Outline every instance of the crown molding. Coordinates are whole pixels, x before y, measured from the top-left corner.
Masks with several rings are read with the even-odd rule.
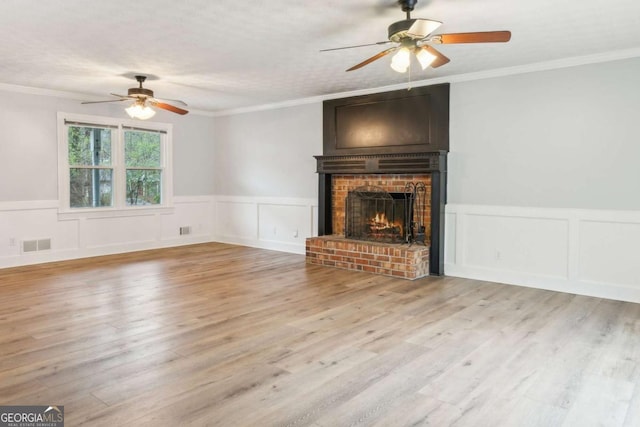
[[[567,68],[584,65],[601,63],[640,57],[640,48],[634,48],[584,56],[567,58],[528,64],[517,66],[500,68],[477,72],[460,74],[429,79],[417,80],[412,82],[330,94],[267,104],[234,109],[222,110],[213,113],[212,117],[217,117],[299,106],[334,99],[371,94],[381,92],[412,88],[443,83],[454,83],[486,79],[536,72]]]
[[[45,96],[74,100],[93,100],[94,96],[73,92],[64,91],[40,88],[0,83],[0,90],[10,92],[26,94]]]
[[[566,68],[585,65],[609,62],[640,57],[640,48],[627,49],[578,57],[574,57],[482,71],[420,80],[416,80],[410,83],[403,83],[372,88],[335,93],[239,108],[214,111],[206,110],[190,109],[190,114],[212,117],[218,117],[293,107],[308,104],[319,103],[326,100],[371,94],[381,92],[445,83],[454,83],[478,80]],[[0,90],[10,92],[46,96],[85,101],[103,99],[92,95],[63,91],[0,83]]]

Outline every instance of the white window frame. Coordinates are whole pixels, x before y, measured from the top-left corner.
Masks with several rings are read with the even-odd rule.
[[[64,218],[98,217],[113,216],[129,216],[137,213],[146,215],[153,212],[168,213],[173,210],[173,187],[172,134],[173,128],[172,124],[142,121],[59,112],[57,116],[58,138],[58,187],[59,203],[58,214]],[[112,134],[112,148],[110,169],[113,169],[112,206],[106,207],[89,207],[71,208],[70,203],[70,167],[68,159],[68,127],[71,123],[114,127]],[[161,193],[161,204],[156,205],[128,206],[126,202],[126,166],[124,158],[124,132],[131,129],[161,132],[161,166],[162,172]]]

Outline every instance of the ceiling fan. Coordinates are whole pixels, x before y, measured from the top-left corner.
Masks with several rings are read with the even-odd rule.
[[[418,18],[413,20],[410,14],[418,0],[399,0],[398,3],[406,14],[406,19],[391,24],[388,28],[388,40],[374,43],[320,50],[321,52],[384,44],[394,43],[394,46],[383,51],[346,70],[351,71],[361,68],[389,54],[396,52],[392,59],[391,68],[400,73],[406,72],[411,62],[411,53],[414,53],[423,70],[430,66],[435,69],[447,63],[451,60],[434,48],[433,44],[483,43],[496,42],[508,42],[511,37],[511,31],[470,32],[466,33],[432,34],[442,23],[438,21]]]
[[[129,88],[127,95],[120,95],[113,93],[110,94],[118,99],[100,101],[90,101],[82,102],[82,104],[90,104],[134,100],[133,104],[125,110],[130,117],[144,120],[150,118],[155,115],[155,111],[150,106],[166,110],[177,114],[184,115],[188,113],[188,111],[167,102],[177,103],[187,107],[185,102],[179,100],[161,99],[155,98],[153,91],[142,87],[147,77],[142,75],[136,75],[135,78],[139,84],[139,87]]]

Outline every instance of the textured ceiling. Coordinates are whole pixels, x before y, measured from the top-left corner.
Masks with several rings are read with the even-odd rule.
[[[245,3],[227,0],[119,0],[97,1],[75,0],[1,0],[0,5],[0,83],[76,93],[92,100],[109,97],[109,92],[122,93],[136,85],[131,76],[140,73],[154,76],[146,84],[159,98],[182,99],[193,109],[212,112],[404,83],[408,77],[390,70],[388,58],[384,58],[359,70],[347,73],[345,69],[384,49],[381,45],[320,53],[321,49],[387,40],[387,25],[405,18],[394,0],[262,0]],[[452,60],[438,70],[414,71],[411,78],[415,81],[617,51],[640,49],[640,2],[636,0],[429,0],[419,0],[412,16],[443,21],[437,33],[497,30],[512,30],[512,41],[506,44],[443,45],[438,48]]]

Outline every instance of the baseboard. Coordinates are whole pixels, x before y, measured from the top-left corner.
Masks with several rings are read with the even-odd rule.
[[[266,241],[255,239],[224,236],[214,236],[211,240],[215,242],[238,245],[257,248],[304,255],[305,253],[305,243],[298,244],[292,243],[273,241]]]
[[[573,281],[534,275],[517,272],[499,271],[489,269],[468,267],[460,267],[450,264],[445,264],[445,275],[455,277],[512,285],[594,297],[640,303],[640,290],[634,287],[616,284],[581,281]]]
[[[73,249],[54,250],[16,256],[4,257],[0,263],[0,268],[7,268],[25,266],[78,259],[118,254],[188,245],[211,242],[210,236],[184,236],[184,238],[163,240],[158,242],[150,242],[110,245],[97,248]]]

